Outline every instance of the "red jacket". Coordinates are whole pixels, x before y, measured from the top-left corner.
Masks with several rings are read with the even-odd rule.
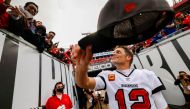
[[[3,5],[3,0],[0,0],[0,29],[5,28],[9,27],[8,26],[9,15],[8,14],[6,11],[7,7]]]
[[[59,52],[59,49],[56,47],[52,47],[54,48],[51,48],[49,52],[55,56],[57,56]]]
[[[187,30],[190,29],[190,16],[188,16],[182,21],[182,25],[183,24],[188,26],[183,30]]]
[[[65,105],[65,109],[71,109],[72,107],[72,103],[69,96],[67,94],[63,94],[62,97],[61,101],[57,96],[53,96],[49,98],[46,104],[46,109],[57,109],[59,106],[64,105]]]

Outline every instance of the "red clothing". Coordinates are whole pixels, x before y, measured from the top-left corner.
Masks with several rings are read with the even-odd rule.
[[[3,0],[0,0],[0,29],[3,28],[7,28],[8,26],[9,15],[8,14],[6,11],[7,7],[3,5]]]
[[[50,54],[54,55],[52,56],[57,56],[59,52],[59,49],[56,47],[52,47],[54,48],[51,48],[49,52],[50,52]]]
[[[64,105],[65,105],[65,109],[71,109],[72,107],[72,103],[69,96],[66,94],[62,94],[62,96],[61,101],[57,96],[53,96],[49,98],[46,104],[46,109],[57,109],[59,106]]]
[[[188,26],[189,27],[184,30],[188,30],[190,27],[190,16],[188,16],[183,20],[182,24],[183,24]]]
[[[71,51],[70,50],[66,50],[68,51],[64,52],[64,57],[63,62],[68,63],[66,64],[71,64],[71,60],[70,59],[71,55]]]

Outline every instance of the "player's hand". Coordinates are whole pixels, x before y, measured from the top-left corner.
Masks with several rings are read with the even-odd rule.
[[[74,59],[76,59],[76,72],[79,73],[87,73],[88,67],[89,64],[91,60],[93,55],[92,56],[92,52],[91,48],[93,47],[89,46],[84,50],[80,49],[80,46],[78,45],[74,45],[73,49],[71,50],[73,51],[72,54]]]
[[[77,44],[76,44],[72,46],[72,50],[71,55],[73,59],[75,59],[79,56],[78,55],[80,56],[80,51],[81,49],[79,45]]]
[[[11,11],[11,15],[17,17],[21,15],[22,15],[22,14],[18,8],[19,7],[11,7],[9,8],[13,11]]]
[[[90,62],[92,58],[92,49],[91,48],[93,47],[89,46],[84,50],[80,49],[80,48],[78,45],[74,50],[74,54],[73,54],[75,59],[76,59],[78,65],[86,65],[84,66],[89,65]]]

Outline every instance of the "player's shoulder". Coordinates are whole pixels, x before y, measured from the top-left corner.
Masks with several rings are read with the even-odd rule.
[[[105,70],[101,71],[98,75],[99,76],[108,75],[112,73],[115,73],[115,71],[109,70]]]

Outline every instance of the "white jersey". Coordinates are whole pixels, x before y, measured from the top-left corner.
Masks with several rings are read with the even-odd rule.
[[[164,87],[154,72],[146,70],[132,69],[127,69],[129,70],[119,71],[116,70],[112,71],[103,71],[96,77],[95,78],[96,84],[95,89],[98,90],[102,89],[106,89],[108,95],[109,101],[109,108],[112,109],[157,109],[152,96],[153,94],[158,92],[164,89]]]

